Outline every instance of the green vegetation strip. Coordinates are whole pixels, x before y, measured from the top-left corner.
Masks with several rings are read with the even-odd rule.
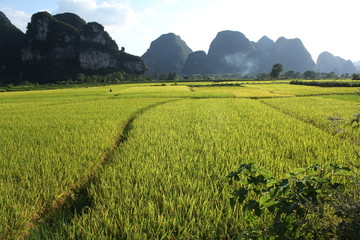
[[[228,186],[226,176],[240,164],[246,162],[256,162],[260,165],[265,166],[279,176],[295,168],[307,166],[313,163],[328,164],[332,163],[347,164],[350,159],[356,159],[356,155],[351,146],[358,150],[357,146],[353,145],[345,139],[341,139],[303,122],[281,113],[255,100],[243,99],[201,99],[197,100],[183,100],[162,105],[145,112],[135,120],[127,141],[121,144],[97,181],[87,188],[93,206],[85,212],[72,218],[70,222],[60,221],[56,228],[46,226],[33,234],[31,239],[117,239],[223,239],[236,237],[244,226],[243,215],[239,208],[231,208],[229,201],[231,192]]]

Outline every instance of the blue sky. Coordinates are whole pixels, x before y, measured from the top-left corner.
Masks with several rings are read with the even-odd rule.
[[[157,38],[162,34],[172,32],[180,36],[189,46],[193,51],[200,50],[208,51],[209,45],[219,31],[226,30],[240,31],[246,35],[250,40],[255,41],[266,35],[275,41],[282,36],[289,38],[300,38],[313,57],[315,62],[321,52],[328,51],[337,56],[354,61],[360,61],[360,35],[358,31],[359,24],[358,15],[360,4],[358,0],[258,0],[32,0],[0,0],[0,8],[16,26],[25,32],[27,24],[30,20],[31,15],[39,11],[47,11],[53,14],[64,12],[74,12],[87,21],[96,21],[102,24],[119,46],[124,46],[127,52],[137,55],[142,55],[150,45],[151,41]]]

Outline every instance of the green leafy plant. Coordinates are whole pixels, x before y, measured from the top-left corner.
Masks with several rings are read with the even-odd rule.
[[[356,175],[352,172],[350,168],[333,165],[326,166],[314,165],[304,168],[300,168],[282,178],[276,178],[272,173],[261,167],[253,163],[243,164],[235,171],[230,173],[228,177],[230,185],[235,186],[230,201],[231,205],[240,204],[245,215],[244,215],[248,228],[246,231],[247,238],[260,239],[329,239],[335,236],[337,225],[343,224],[341,211],[334,209],[338,198],[332,197],[339,193],[339,190],[344,190],[344,182],[342,178],[354,178]]]

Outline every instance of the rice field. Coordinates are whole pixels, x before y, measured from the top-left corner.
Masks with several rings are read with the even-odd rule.
[[[230,191],[226,176],[242,163],[255,162],[273,171],[279,176],[295,168],[317,163],[337,163],[347,165],[350,159],[359,164],[355,150],[360,150],[351,137],[337,135],[329,126],[326,116],[338,114],[348,119],[358,111],[355,95],[338,95],[355,93],[355,88],[332,89],[282,84],[265,84],[240,87],[194,87],[181,85],[127,84],[93,88],[4,93],[0,93],[0,134],[2,138],[0,145],[0,239],[224,239],[236,237],[244,225],[242,212],[237,208],[231,208],[229,203]],[[315,97],[298,95],[322,95]]]
[[[266,99],[262,99],[261,101],[271,107],[292,117],[327,131],[335,134],[340,129],[336,125],[328,119],[333,118],[341,118],[347,121],[353,119],[355,114],[360,110],[356,99],[359,96],[353,95],[325,95],[327,96],[309,97],[302,97],[287,99],[286,100],[278,98]],[[346,133],[354,139],[358,138],[358,134],[357,130],[353,130],[350,126],[343,125],[345,126],[341,126],[342,135]]]
[[[106,156],[120,138],[127,121],[136,112],[151,105],[162,103],[164,99],[146,99],[134,102],[126,99],[113,99],[83,100],[84,95],[80,98],[75,97],[63,100],[59,96],[59,101],[55,103],[52,96],[47,100],[39,101],[35,93],[26,93],[30,95],[35,94],[33,101],[25,102],[1,102],[0,134],[2,138],[0,145],[0,212],[0,236],[8,237],[14,235],[21,235],[31,224],[35,220],[50,208],[55,207],[76,188],[80,185],[101,167],[102,162],[106,160]]]

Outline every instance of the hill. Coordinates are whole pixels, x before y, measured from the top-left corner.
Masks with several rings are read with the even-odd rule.
[[[87,23],[80,17],[72,13],[68,13],[58,14],[53,16],[47,12],[40,12],[33,15],[29,24],[25,35],[13,26],[3,13],[0,16],[1,26],[0,30],[1,36],[6,36],[0,40],[0,48],[7,50],[8,56],[14,56],[11,63],[16,73],[16,79],[11,79],[6,76],[4,78],[14,82],[26,81],[40,83],[50,83],[67,80],[76,80],[78,73],[93,74],[105,74],[110,72],[119,71],[138,74],[144,73],[147,69],[141,58],[127,53],[123,48],[120,52],[116,43],[109,35],[101,24],[94,22]],[[1,58],[1,65],[7,66]]]
[[[334,72],[337,74],[344,74],[348,73],[350,74],[358,72],[358,70],[350,60],[346,61],[346,60],[340,57],[334,55],[328,52],[322,52],[319,56],[317,60],[317,71],[320,72],[324,72],[328,73],[330,72]]]
[[[236,31],[230,31],[229,30],[219,32],[211,43],[207,54],[203,51],[197,51],[191,54],[190,49],[180,37],[173,34],[168,34],[164,35],[152,42],[151,47],[142,57],[152,73],[156,72],[160,73],[167,72],[180,72],[184,75],[201,74],[211,74],[240,73],[244,75],[255,75],[262,72],[270,72],[272,67],[276,63],[280,63],[284,66],[284,71],[292,70],[303,73],[308,70],[315,70],[316,66],[310,54],[305,47],[300,39],[287,39],[283,37],[279,38],[276,42],[265,36],[257,42],[250,41],[243,33]]]
[[[186,61],[182,70],[182,74],[184,75],[201,74],[207,74],[209,71],[209,66],[207,54],[203,51],[195,51],[197,52],[190,53]]]
[[[24,44],[21,55],[24,69],[24,79],[41,83],[54,82],[61,80],[74,78],[77,73],[81,72],[90,74],[105,73],[113,71],[121,71],[133,73],[144,73],[147,67],[139,57],[128,54],[123,51],[119,51],[117,44],[109,35],[101,24],[94,22],[87,23],[78,16],[70,13],[56,15],[54,16],[46,12],[42,12],[33,15],[26,34]]]
[[[255,43],[250,41],[246,37],[243,33],[235,31],[221,31],[217,35],[210,45],[208,53],[209,63],[209,73],[235,73],[252,74],[260,72],[263,70],[263,61],[265,57],[263,50]]]
[[[149,73],[165,73],[172,72],[181,73],[185,63],[189,55],[192,51],[183,40],[179,36],[172,33],[162,35],[151,43],[150,48],[142,56],[142,58],[148,67],[149,69]]]
[[[315,70],[316,65],[311,56],[303,44],[301,40],[297,38],[293,39],[287,39],[281,36],[274,44],[271,50],[267,61],[268,65],[268,71],[270,71],[273,64],[279,63],[283,65],[284,71],[293,70],[302,73],[308,70]]]
[[[262,38],[258,40],[257,44],[262,48],[265,53],[265,54],[269,55],[271,51],[274,46],[275,42],[271,39],[266,36],[263,36]]]
[[[6,84],[14,81],[19,78],[19,69],[21,61],[20,54],[21,56],[21,50],[22,44],[24,40],[24,34],[19,29],[14,26],[4,13],[0,12],[0,53],[1,51],[0,58],[0,84]]]

